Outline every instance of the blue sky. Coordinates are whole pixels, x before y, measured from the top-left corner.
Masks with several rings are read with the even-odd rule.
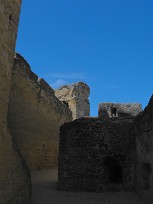
[[[90,87],[91,116],[96,116],[98,111],[98,104],[101,102],[140,102],[143,108],[146,106],[153,92],[153,0],[31,0],[23,0],[16,50],[26,59],[31,66],[31,68],[38,76],[44,78],[54,89],[64,84],[69,84],[80,81],[86,82]]]

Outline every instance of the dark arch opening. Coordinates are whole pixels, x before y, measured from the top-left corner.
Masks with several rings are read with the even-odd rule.
[[[117,108],[113,107],[111,107],[111,116],[116,116],[117,114]]]
[[[116,159],[112,158],[107,158],[105,159],[106,171],[107,179],[108,183],[114,183],[119,184],[123,182],[123,174],[121,165],[120,165]]]
[[[109,165],[108,168],[108,181],[111,183],[122,183],[122,170],[121,166],[117,165],[119,164],[115,164],[113,165]]]

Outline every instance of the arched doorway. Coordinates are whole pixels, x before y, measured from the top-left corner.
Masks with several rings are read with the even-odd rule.
[[[123,182],[123,174],[122,167],[117,160],[117,159],[111,157],[107,157],[105,160],[106,172],[105,171],[107,180],[108,184],[109,183],[119,184]]]

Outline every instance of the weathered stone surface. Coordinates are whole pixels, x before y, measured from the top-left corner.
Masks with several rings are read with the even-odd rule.
[[[12,134],[27,164],[31,171],[43,168],[53,168],[57,166],[58,151],[59,145],[58,146],[59,136],[59,127],[64,123],[72,120],[72,114],[68,107],[63,104],[54,94],[54,90],[42,79],[38,79],[37,75],[32,72],[28,63],[18,54],[16,54],[15,59],[13,70],[11,90],[9,103],[8,122],[9,127]]]
[[[138,193],[139,196],[143,199],[145,204],[152,204],[153,202],[153,96],[152,96],[148,105],[145,109],[141,114],[137,116],[134,125],[134,133],[136,136],[136,140],[137,146],[136,144],[137,160],[137,164],[136,173],[137,177],[136,182],[136,189]]]
[[[9,132],[7,128],[7,121],[8,107],[9,95],[13,62],[14,50],[16,38],[18,22],[21,4],[21,0],[10,0],[8,1],[0,0],[0,79],[1,77],[0,84],[0,204],[7,204],[9,203],[14,204],[26,204],[30,203],[31,191],[31,184],[30,175],[26,165],[18,150],[13,141],[12,137]]]
[[[136,190],[138,194],[145,204],[153,204],[153,96],[152,96],[147,107],[142,111],[140,104],[122,104],[106,103],[100,104],[99,111],[99,118],[82,118],[63,125],[61,128],[60,140],[59,163],[59,175],[58,188],[63,190],[92,191],[117,190]]]
[[[110,117],[120,117],[131,116],[135,116],[139,114],[141,111],[142,113],[142,108],[140,103],[124,103],[126,104],[122,103],[103,103],[99,104],[98,116],[99,118]]]
[[[65,104],[69,107],[72,112],[73,119],[74,119],[85,116],[89,116],[90,114],[90,107],[89,98],[88,98],[90,93],[90,89],[86,83],[82,82],[78,82],[71,85],[67,85],[63,86],[56,90],[55,91],[55,95]]]
[[[134,189],[135,181],[135,164],[136,158],[135,145],[135,137],[133,136],[133,132],[132,125],[135,117],[130,117],[124,117],[120,118],[114,117],[107,119],[90,118],[90,117],[78,119],[66,124],[62,125],[60,133],[59,156],[58,183],[58,188],[64,190],[90,191],[123,190],[130,190]]]

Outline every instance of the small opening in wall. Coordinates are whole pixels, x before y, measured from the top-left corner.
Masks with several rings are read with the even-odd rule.
[[[107,157],[105,160],[106,170],[106,175],[108,184],[109,183],[114,183],[119,184],[123,182],[123,174],[121,165],[120,165],[116,159],[111,157]]]
[[[119,164],[115,164],[113,165],[109,165],[108,168],[108,179],[110,183],[122,183],[122,170],[121,166],[117,165]]]
[[[69,105],[66,101],[62,101],[64,105],[65,104],[68,108],[69,106]]]
[[[13,14],[10,14],[9,16],[9,20],[12,21],[13,19]]]
[[[114,117],[117,115],[117,108],[113,107],[111,107],[111,116]]]

